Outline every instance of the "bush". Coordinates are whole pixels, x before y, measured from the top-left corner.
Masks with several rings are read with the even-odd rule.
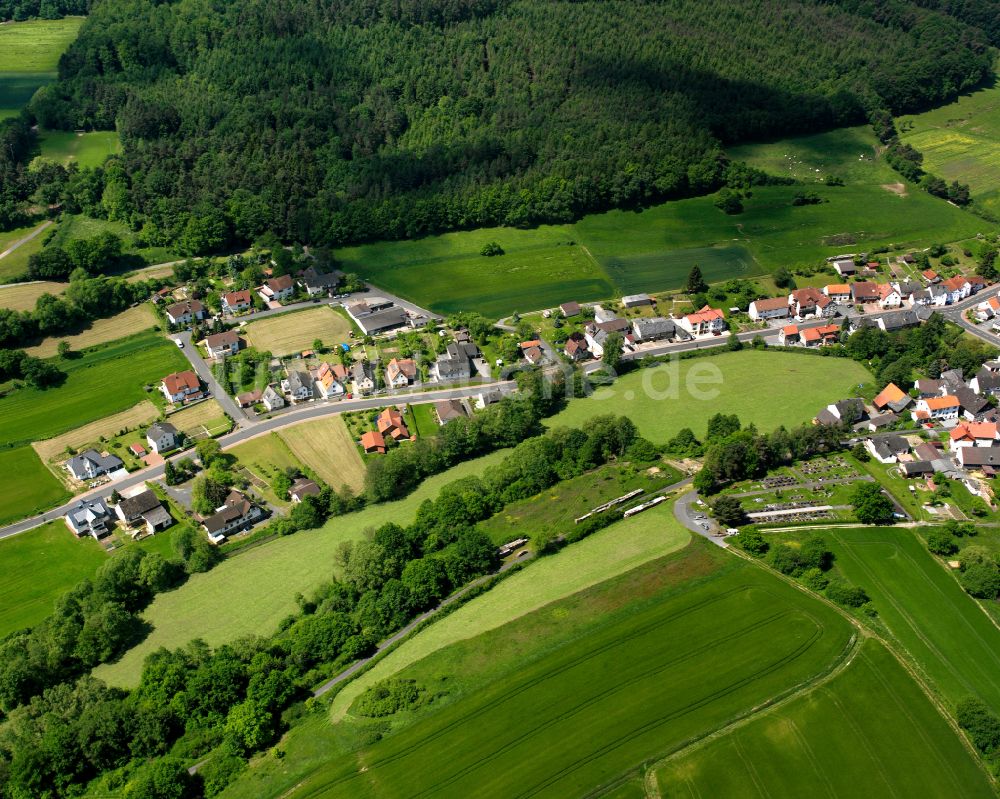
[[[1000,721],[983,701],[974,697],[969,697],[960,701],[956,708],[956,714],[959,725],[968,732],[974,744],[979,751],[985,754],[993,753],[1000,745]]]
[[[503,255],[505,252],[499,243],[494,240],[483,245],[480,251],[481,256],[491,257]]]
[[[928,549],[933,553],[940,556],[947,556],[953,554],[958,551],[958,545],[954,538],[946,532],[935,530],[928,535],[927,542]]]
[[[414,680],[394,678],[390,678],[375,684],[362,693],[355,702],[353,709],[358,715],[374,718],[378,718],[392,715],[402,710],[410,709],[419,705],[422,690]]]
[[[830,581],[826,589],[826,597],[837,604],[848,607],[859,608],[869,602],[869,598],[865,591],[861,587],[852,586],[839,579],[835,579]]]
[[[751,528],[742,531],[733,538],[734,542],[749,554],[755,557],[761,557],[768,551],[769,545],[760,532],[755,529]]]
[[[996,599],[1000,591],[1000,570],[995,563],[982,562],[973,564],[963,571],[959,579],[962,586],[971,596],[982,599]]]
[[[825,590],[829,583],[829,579],[819,568],[809,568],[802,574],[801,578],[805,585],[812,590],[817,592],[821,592]]]

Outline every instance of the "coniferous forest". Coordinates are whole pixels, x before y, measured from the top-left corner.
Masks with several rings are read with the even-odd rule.
[[[694,194],[755,177],[727,167],[721,145],[865,122],[873,113],[911,111],[940,101],[981,81],[990,73],[990,31],[976,27],[983,15],[938,1],[780,0],[613,0],[609,2],[486,0],[105,0],[95,3],[78,39],[61,60],[59,81],[36,95],[30,111],[45,128],[120,130],[124,156],[70,191],[70,206],[129,222],[151,245],[186,239],[190,250],[205,251],[271,230],[286,238],[328,245],[486,225],[564,221],[590,211]]]

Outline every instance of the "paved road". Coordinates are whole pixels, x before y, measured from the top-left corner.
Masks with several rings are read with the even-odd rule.
[[[728,544],[725,537],[713,534],[721,531],[715,521],[707,516],[707,508],[695,504],[700,498],[697,491],[691,491],[679,496],[674,505],[674,514],[678,521],[689,530],[701,536],[721,548],[727,548]],[[708,518],[702,520],[693,518],[697,515],[704,515]],[[708,524],[708,529],[701,527],[702,523]]]
[[[376,408],[391,404],[414,402],[429,402],[444,399],[472,397],[487,388],[513,389],[516,385],[513,381],[497,381],[425,392],[395,394],[326,403],[315,402],[292,407],[287,413],[268,419],[259,420],[256,424],[237,428],[232,432],[217,439],[223,448],[228,448],[260,435],[302,422],[338,413]],[[163,465],[158,465],[134,472],[122,480],[82,493],[63,505],[31,518],[0,528],[0,539],[21,533],[52,520],[61,518],[74,505],[82,499],[92,499],[105,496],[113,489],[123,490],[161,477],[163,473]],[[191,456],[189,451],[174,456],[171,460]]]
[[[4,258],[16,250],[16,249],[34,239],[53,224],[52,220],[47,220],[26,236],[12,243],[7,249],[0,253],[0,259]]]
[[[236,422],[238,428],[253,423],[231,396],[217,380],[210,366],[201,356],[192,339],[190,330],[171,335],[170,339],[180,339],[184,344],[182,351],[196,373],[204,384],[208,386],[210,392],[226,413]]]

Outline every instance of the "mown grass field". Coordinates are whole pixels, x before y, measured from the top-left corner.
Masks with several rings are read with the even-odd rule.
[[[196,440],[218,436],[227,432],[232,428],[232,422],[215,399],[208,399],[169,415],[168,420],[189,437]]]
[[[69,497],[69,493],[50,471],[45,466],[30,446],[23,446],[12,449],[0,449],[0,475],[4,476],[4,489],[0,496],[0,524],[14,521],[51,508]]]
[[[571,400],[564,410],[545,422],[549,426],[581,427],[593,416],[611,414],[628,415],[645,437],[656,443],[664,443],[685,427],[690,427],[699,438],[705,434],[708,419],[716,413],[736,413],[744,424],[755,423],[760,430],[769,431],[781,425],[788,427],[807,422],[827,404],[851,395],[856,385],[873,380],[871,374],[861,365],[846,359],[815,357],[793,353],[744,350],[703,358],[690,359],[632,372],[616,380],[611,386],[599,389],[590,397]],[[701,399],[692,390],[719,393],[711,399]]]
[[[22,276],[25,272],[31,255],[42,251],[45,232],[23,244],[0,260],[0,281],[4,282]]]
[[[983,769],[915,682],[881,643],[869,638],[848,668],[825,684],[723,736],[667,762],[655,774],[661,796],[683,798],[810,796],[842,797],[855,796],[992,797],[996,795]]]
[[[903,646],[936,689],[952,705],[968,695],[978,695],[1000,714],[1000,683],[996,678],[1000,665],[1000,631],[976,603],[929,553],[912,531],[875,528],[852,530],[829,530],[822,533],[836,557],[836,566],[852,583],[862,586],[872,599],[884,624]]]
[[[108,156],[120,152],[120,142],[116,131],[96,131],[80,133],[69,131],[39,131],[40,157],[66,165],[74,162],[82,168],[93,168],[101,165]]]
[[[0,583],[0,638],[16,630],[36,624],[51,612],[55,599],[82,579],[92,576],[107,557],[97,542],[90,538],[78,540],[60,519],[26,532],[0,541],[0,561],[4,566],[4,578]]]
[[[99,675],[111,684],[129,686],[138,682],[144,657],[161,646],[178,647],[195,638],[203,638],[213,646],[250,634],[264,634],[274,630],[279,621],[298,607],[294,598],[297,592],[308,594],[334,573],[334,553],[340,541],[359,539],[366,528],[389,522],[410,524],[422,500],[435,497],[443,484],[470,474],[480,474],[490,464],[503,458],[507,452],[501,451],[453,468],[427,480],[410,496],[401,501],[373,506],[356,513],[333,518],[322,528],[284,537],[231,557],[207,573],[195,575],[178,590],[159,595],[143,615],[155,628],[150,636],[116,663],[99,667]]]
[[[28,353],[37,357],[48,358],[56,356],[60,341],[67,341],[72,351],[78,351],[119,339],[147,330],[158,324],[159,321],[148,303],[142,303],[113,316],[94,320],[89,327],[76,334],[64,336],[46,338],[39,344],[25,349]]]
[[[102,437],[109,439],[117,435],[121,430],[139,428],[156,420],[159,416],[159,409],[150,400],[142,400],[133,407],[78,427],[61,435],[35,442],[31,445],[42,460],[46,462],[60,460],[66,457],[66,448],[79,449],[88,444],[97,444]]]
[[[365,467],[357,448],[340,415],[336,415],[328,418],[313,420],[282,429],[278,434],[294,455],[314,472],[328,485],[336,491],[346,484],[356,491],[364,486]]]
[[[68,374],[62,386],[45,390],[21,388],[0,399],[0,444],[28,443],[57,435],[131,407],[147,397],[144,386],[158,383],[164,375],[187,367],[187,361],[174,345],[155,333],[141,333],[86,352],[78,359],[60,362],[60,367]]]
[[[242,330],[249,345],[277,356],[295,354],[312,348],[314,340],[319,339],[329,346],[346,341],[351,330],[350,322],[326,305],[319,307],[277,315],[247,324]]]
[[[0,288],[0,307],[21,311],[33,310],[38,298],[46,293],[57,295],[61,294],[66,285],[49,281],[39,281],[30,283],[18,284],[11,284]],[[0,248],[4,247],[0,242]]]
[[[600,610],[589,629],[577,629],[569,640],[561,637],[548,609],[436,655],[399,675],[412,676],[432,694],[445,693],[430,710],[377,743],[330,761],[287,793],[288,797],[511,796],[577,797],[596,792],[694,736],[718,728],[730,718],[829,670],[848,651],[852,627],[837,613],[747,563],[712,553],[720,562],[717,573],[701,581],[666,582],[659,591],[644,595],[639,587]],[[493,672],[487,684],[472,688],[477,669]],[[546,624],[557,639],[547,638],[538,627]],[[703,552],[711,545],[697,542]]]
[[[28,102],[39,87],[54,80],[60,56],[75,38],[83,21],[83,17],[70,17],[59,20],[32,20],[0,25],[0,119],[17,115]]]
[[[1000,86],[995,85],[960,97],[952,103],[920,114],[901,117],[897,122],[903,141],[912,145],[924,154],[924,168],[949,181],[956,180],[969,185],[974,200],[994,212],[1000,210]]]

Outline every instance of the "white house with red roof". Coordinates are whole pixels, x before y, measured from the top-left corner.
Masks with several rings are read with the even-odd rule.
[[[961,404],[958,398],[952,395],[922,398],[917,401],[911,416],[915,421],[944,421],[957,419],[959,415]]]
[[[190,369],[185,371],[169,374],[161,382],[161,390],[170,403],[180,403],[189,402],[204,396],[198,376]]]
[[[721,333],[726,327],[724,315],[721,310],[706,305],[698,311],[684,316],[677,320],[677,324],[693,336],[714,335]]]
[[[995,422],[962,422],[949,432],[949,447],[953,453],[963,447],[995,447],[1000,439],[1000,430]]]
[[[782,297],[756,300],[750,303],[748,310],[749,315],[752,320],[757,321],[779,318],[785,318],[789,316],[789,307],[787,297]]]
[[[979,321],[985,321],[994,317],[1000,314],[1000,298],[996,297],[990,297],[977,305],[975,315]]]
[[[235,291],[223,293],[221,297],[221,304],[223,312],[230,315],[246,311],[252,309],[253,305],[252,293],[248,290]]]
[[[295,290],[295,285],[291,275],[283,275],[278,277],[266,280],[259,290],[260,295],[265,302],[273,302],[285,299],[293,295]]]
[[[794,316],[800,319],[809,316],[821,315],[830,304],[832,300],[813,286],[800,289],[796,289],[789,294],[788,303]]]
[[[902,303],[902,298],[900,294],[892,285],[886,284],[878,284],[878,303],[879,307],[884,309],[893,308],[898,308]]]

